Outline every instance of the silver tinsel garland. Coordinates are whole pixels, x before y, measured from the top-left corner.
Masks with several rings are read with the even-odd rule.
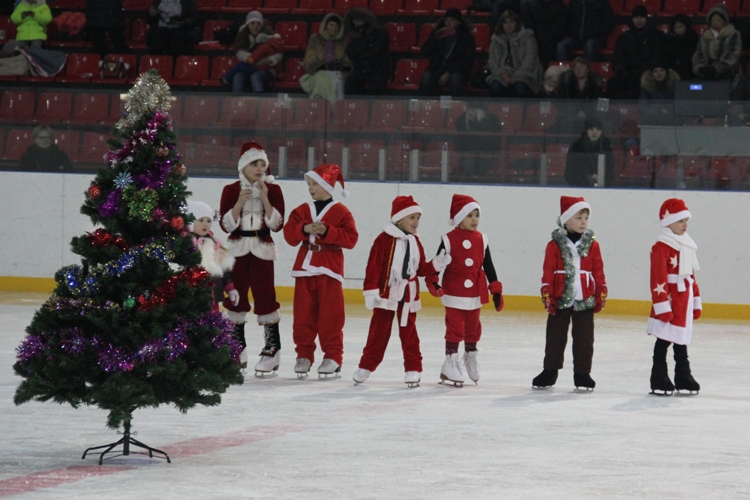
[[[565,281],[563,293],[558,302],[560,307],[567,307],[572,305],[575,311],[581,311],[592,309],[595,305],[595,299],[593,296],[583,300],[574,300],[574,281],[576,276],[576,272],[573,255],[566,242],[567,238],[563,228],[554,230],[551,236],[560,249],[564,265],[565,275]],[[586,258],[595,239],[595,233],[588,228],[582,235],[580,244],[576,247],[581,258]]]
[[[171,106],[171,94],[169,85],[161,78],[156,70],[152,69],[147,72],[140,75],[133,86],[128,92],[126,98],[125,109],[126,115],[114,125],[120,132],[124,132],[149,113],[158,112],[167,112]]]

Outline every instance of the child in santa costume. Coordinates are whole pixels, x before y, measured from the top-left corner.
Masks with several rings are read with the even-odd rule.
[[[593,232],[587,228],[591,207],[583,198],[561,196],[558,228],[552,232],[552,240],[547,244],[544,261],[541,292],[543,304],[548,312],[544,364],[544,369],[532,382],[533,388],[545,388],[555,385],[559,370],[563,368],[564,355],[569,327],[572,321],[574,380],[575,387],[593,391],[596,382],[590,376],[593,355],[594,333],[594,314],[602,310],[606,302],[607,288],[600,249]]]
[[[692,323],[700,317],[702,308],[699,289],[693,272],[699,268],[696,252],[698,247],[686,231],[691,214],[683,200],[673,198],[665,201],[659,211],[661,230],[656,243],[652,246],[650,258],[651,262],[650,284],[653,302],[647,328],[647,333],[656,337],[650,383],[653,394],[670,395],[675,390],[688,390],[691,394],[700,391],[700,386],[692,376],[686,347],[691,343]],[[675,381],[673,385],[669,378],[666,358],[669,345],[673,345],[675,365]]]
[[[451,382],[456,386],[463,386],[464,379],[458,355],[459,343],[464,340],[465,351],[463,361],[470,379],[477,383],[480,377],[477,359],[477,344],[480,339],[482,331],[480,312],[482,305],[488,303],[490,293],[497,312],[503,309],[502,285],[498,280],[489,249],[487,235],[477,231],[480,215],[480,207],[476,200],[466,195],[453,194],[450,211],[450,224],[457,227],[443,236],[437,254],[433,261],[436,268],[444,268],[441,286],[437,283],[437,274],[426,279],[428,289],[432,295],[439,296],[446,310],[446,349],[446,358],[441,370],[441,382]]]
[[[410,387],[418,386],[421,379],[422,361],[416,325],[416,314],[421,308],[418,277],[439,273],[442,269],[426,261],[423,247],[417,232],[422,210],[411,196],[397,196],[392,203],[391,218],[374,242],[369,255],[364,284],[364,293],[366,307],[373,312],[366,344],[358,368],[352,377],[356,384],[363,383],[382,361],[390,338],[394,315],[398,318],[399,332],[404,357],[405,383]]]
[[[234,258],[216,237],[212,234],[211,227],[215,217],[215,212],[209,205],[203,202],[189,200],[187,204],[187,212],[195,217],[195,221],[188,225],[188,229],[191,233],[196,247],[201,254],[201,265],[211,276],[213,286],[212,290],[213,310],[218,312],[219,308],[218,303],[223,302],[225,291],[230,302],[236,306],[239,302],[239,294],[236,290],[231,278],[231,271],[235,262]]]
[[[256,376],[276,371],[279,365],[281,344],[278,324],[280,319],[274,284],[274,261],[278,255],[270,232],[281,231],[284,221],[284,200],[280,187],[273,183],[274,178],[269,171],[268,157],[262,147],[255,142],[243,144],[238,162],[239,180],[224,187],[221,198],[220,208],[222,229],[229,234],[227,246],[236,260],[232,273],[232,279],[240,297],[239,303],[235,305],[228,301],[223,302],[229,318],[235,325],[235,335],[246,348],[244,329],[247,315],[251,310],[247,291],[252,290],[258,324],[264,327],[264,346],[260,354],[260,361],[255,365]],[[247,363],[247,354],[243,351],[243,369]]]
[[[343,249],[353,249],[358,239],[358,234],[353,216],[347,207],[332,198],[335,183],[339,182],[344,188],[344,181],[339,166],[331,164],[324,164],[305,174],[308,190],[312,200],[299,206],[293,210],[284,229],[284,237],[291,246],[300,246],[291,274],[295,278],[293,336],[296,347],[297,358],[295,369],[299,379],[306,377],[314,360],[315,340],[318,336],[325,357],[318,369],[319,377],[338,376],[343,359],[343,328],[345,321],[344,301],[342,288],[344,265]],[[345,191],[341,194],[345,197],[349,194]]]

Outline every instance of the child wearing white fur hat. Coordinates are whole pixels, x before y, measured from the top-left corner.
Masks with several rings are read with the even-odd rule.
[[[234,258],[216,237],[212,234],[211,227],[215,217],[215,211],[205,202],[189,200],[187,204],[187,211],[194,216],[195,220],[189,224],[188,228],[192,235],[196,247],[201,254],[201,265],[211,276],[213,284],[213,310],[219,311],[218,303],[224,300],[224,294],[226,293],[230,302],[236,306],[239,302],[239,294],[236,290],[231,278],[231,271],[235,262]]]
[[[233,280],[240,297],[239,303],[235,305],[228,301],[223,302],[229,318],[235,325],[235,337],[246,347],[244,331],[247,314],[252,310],[248,298],[248,291],[252,291],[258,324],[264,328],[264,346],[260,354],[260,360],[255,367],[256,377],[278,370],[281,346],[279,330],[279,304],[276,299],[274,283],[274,261],[278,255],[270,233],[280,231],[284,223],[284,199],[280,187],[273,183],[274,177],[270,175],[268,157],[262,147],[253,141],[243,145],[238,163],[239,180],[224,187],[220,202],[221,226],[229,235],[227,246],[236,260],[232,273]],[[243,350],[243,369],[247,364],[247,354]]]

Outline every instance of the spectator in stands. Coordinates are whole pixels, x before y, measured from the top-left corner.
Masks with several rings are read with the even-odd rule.
[[[489,51],[489,65],[491,73],[488,79],[490,95],[494,97],[535,97],[542,86],[543,71],[539,60],[536,41],[531,31],[523,27],[519,16],[515,11],[507,10],[500,16],[500,20],[491,39]]]
[[[565,179],[570,186],[583,187],[591,187],[601,185],[598,178],[598,169],[599,155],[604,155],[605,177],[605,186],[610,187],[614,179],[614,166],[613,155],[610,141],[603,133],[601,120],[595,116],[586,120],[581,138],[570,146],[567,154],[565,172]]]
[[[483,175],[492,165],[497,163],[497,157],[501,148],[501,141],[500,132],[502,127],[499,117],[488,112],[486,103],[479,101],[475,102],[467,102],[466,111],[457,118],[455,124],[456,130],[462,134],[456,136],[454,143],[456,150],[459,154],[459,164],[461,173],[469,180],[474,177]]]
[[[662,60],[667,47],[667,42],[663,33],[659,31],[649,22],[647,8],[643,5],[638,5],[633,8],[630,23],[630,29],[624,32],[617,38],[612,58],[612,63],[614,75],[608,82],[608,94],[613,98],[636,99],[640,92],[640,83],[642,74],[651,68],[653,63],[658,60]]]
[[[190,52],[192,45],[198,42],[201,35],[198,25],[198,8],[195,0],[155,0],[149,10],[147,20],[150,26],[146,40],[149,52],[153,54],[166,54],[174,56],[183,55]]]
[[[557,60],[566,61],[571,59],[571,52],[576,49],[583,49],[585,57],[590,61],[596,61],[599,47],[602,41],[612,30],[615,24],[615,17],[609,0],[571,0],[568,7],[567,28],[567,35],[557,46]]]
[[[692,29],[690,18],[684,14],[677,14],[673,19],[670,26],[670,31],[667,37],[668,42],[665,60],[669,66],[677,72],[681,80],[689,80],[694,79],[692,57],[696,50],[700,36]]]
[[[591,70],[589,62],[586,58],[579,56],[574,59],[572,69],[561,74],[558,90],[558,98],[572,101],[563,105],[559,105],[558,118],[553,128],[556,132],[569,133],[576,133],[580,131],[586,119],[596,113],[596,100],[603,95],[603,78],[598,74]]]
[[[65,152],[59,149],[55,142],[55,138],[53,130],[47,125],[43,124],[35,127],[32,132],[32,137],[35,143],[30,145],[20,159],[19,169],[23,171],[44,172],[55,172],[68,171],[72,169],[70,160]]]
[[[556,48],[558,43],[562,41],[566,34],[568,9],[567,5],[561,0],[521,0],[521,13],[523,26],[532,31],[537,42],[539,58],[543,68],[547,67],[550,62],[556,60]]]
[[[519,14],[521,13],[521,6],[522,0],[491,0],[491,26],[496,26],[500,22],[500,18],[503,13],[508,10],[511,10]]]
[[[670,125],[674,123],[673,116],[673,102],[675,94],[674,90],[675,82],[680,80],[678,73],[668,67],[667,63],[655,62],[650,70],[644,72],[641,79],[641,87],[638,105],[641,117],[641,123],[652,125]]]
[[[332,103],[344,98],[344,82],[353,65],[346,55],[346,40],[344,36],[342,17],[335,13],[328,13],[324,18],[320,26],[319,33],[311,35],[308,42],[303,62],[303,66],[306,72],[300,79],[301,88],[313,99],[325,99]]]
[[[742,50],[742,43],[740,34],[729,21],[728,10],[724,4],[716,4],[709,11],[706,17],[709,27],[700,38],[696,51],[693,57],[693,72],[698,78],[708,80],[731,80],[733,90],[737,90],[743,80],[741,71],[740,58]]]
[[[17,25],[17,29],[16,40],[26,45],[37,47],[41,47],[47,38],[46,27],[52,20],[52,14],[49,7],[44,0],[22,0],[16,7],[11,15],[11,21]]]
[[[247,92],[264,93],[275,80],[275,67],[281,62],[283,55],[283,45],[280,35],[275,33],[271,26],[264,24],[263,14],[255,10],[247,14],[245,23],[238,31],[233,45],[238,61],[221,79],[221,84],[231,85],[233,93],[242,93]]]
[[[103,58],[109,51],[106,39],[108,34],[112,47],[112,52],[118,54],[131,52],[125,40],[124,33],[125,22],[123,12],[123,0],[87,0],[85,9],[86,19],[86,28],[91,39],[93,51]]]
[[[464,19],[459,8],[448,8],[444,17],[438,21],[421,49],[421,54],[429,59],[429,66],[422,76],[420,83],[420,92],[425,95],[434,95],[440,93],[440,87],[448,87],[450,95],[457,96],[461,94],[463,84],[468,80],[476,57],[476,44],[469,21]]]
[[[345,94],[381,94],[385,92],[388,75],[390,38],[387,30],[378,24],[377,18],[373,12],[363,8],[353,7],[346,12],[344,18],[345,33],[348,40],[346,52],[354,67],[345,82]]]

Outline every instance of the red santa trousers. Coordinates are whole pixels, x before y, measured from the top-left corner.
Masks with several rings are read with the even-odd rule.
[[[236,257],[235,264],[232,270],[232,278],[235,288],[238,292],[240,297],[238,305],[234,306],[227,297],[223,304],[227,310],[240,313],[252,311],[248,296],[248,290],[252,291],[255,308],[255,314],[259,316],[270,314],[278,310],[280,306],[276,299],[276,294],[274,284],[274,262],[261,259],[249,252],[246,256]]]
[[[366,344],[358,367],[374,372],[382,361],[390,338],[395,311],[378,308],[374,308]],[[416,312],[408,313],[407,325],[402,327],[399,321],[399,335],[403,351],[405,371],[413,371],[422,372],[422,358],[419,339],[416,327]],[[400,302],[398,308],[397,318],[401,318],[404,303]]]
[[[325,275],[296,277],[294,296],[293,340],[296,346],[297,358],[304,358],[314,362],[315,344],[316,336],[319,336],[319,342],[325,358],[330,359],[341,365],[343,361],[343,329],[345,322],[345,313],[342,283],[337,280]]]
[[[480,316],[481,308],[468,310],[446,307],[446,317],[445,315],[446,331],[445,340],[448,342],[455,342],[476,343],[480,340],[482,332],[482,326],[480,320]]]

